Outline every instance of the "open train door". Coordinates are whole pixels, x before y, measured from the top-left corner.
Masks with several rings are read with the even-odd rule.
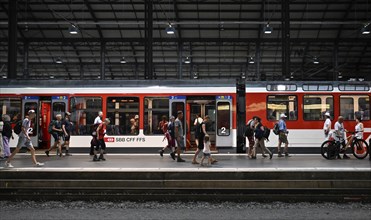
[[[39,97],[37,96],[24,96],[22,100],[22,104],[23,114],[22,113],[23,118],[21,119],[24,119],[27,114],[28,116],[28,111],[30,110],[34,110],[36,114],[36,116],[35,118],[31,120],[31,123],[32,133],[30,133],[31,140],[34,147],[38,147],[38,143],[39,127],[39,122],[38,124],[39,116],[38,105],[39,101]]]
[[[56,116],[57,114],[61,114],[62,116],[62,120],[64,119],[68,104],[68,97],[66,96],[52,96],[51,102],[52,108],[51,107],[52,111],[51,120],[56,120]],[[51,138],[50,142],[52,146],[54,143],[54,138]]]
[[[230,96],[216,96],[216,125],[217,123],[216,132],[216,147],[220,148],[221,147],[231,147],[233,146],[232,121],[232,97]]]
[[[175,116],[173,117],[177,118],[177,113],[178,111],[182,111],[183,113],[183,118],[182,122],[183,126],[183,134],[184,136],[187,129],[186,120],[186,115],[187,115],[185,110],[186,102],[186,96],[170,96],[169,99],[170,116]],[[184,146],[187,146],[186,140],[187,140],[185,136],[184,141],[185,141]]]

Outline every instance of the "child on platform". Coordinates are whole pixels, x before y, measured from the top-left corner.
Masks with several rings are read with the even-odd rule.
[[[203,162],[206,157],[208,160],[207,166],[210,166],[211,165],[213,161],[212,160],[210,148],[211,143],[210,142],[210,138],[207,134],[204,138],[204,146],[202,160],[201,158],[200,165],[203,166],[204,166]]]

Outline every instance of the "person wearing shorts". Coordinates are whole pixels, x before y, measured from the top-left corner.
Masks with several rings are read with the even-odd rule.
[[[285,120],[286,120],[287,116],[283,113],[280,115],[280,119],[278,123],[279,127],[279,131],[278,148],[278,157],[291,157],[288,152],[288,145],[289,143],[287,137],[288,132]],[[282,154],[281,149],[281,144],[283,143],[285,144],[284,151],[284,155]]]
[[[70,121],[70,117],[71,113],[67,112],[66,111],[65,118],[62,123],[63,136],[64,142],[61,147],[61,148],[65,147],[66,151],[65,155],[67,156],[71,156],[71,154],[69,152],[70,136],[72,129],[72,122]]]
[[[33,130],[31,126],[31,120],[35,118],[36,114],[34,110],[29,110],[28,112],[28,116],[23,119],[22,124],[21,132],[19,136],[18,142],[16,148],[5,162],[5,167],[10,168],[14,167],[11,163],[11,161],[23,146],[27,147],[30,150],[32,158],[32,161],[34,165],[39,167],[44,166],[44,163],[38,162],[36,159],[35,150],[32,144],[32,143],[31,139],[29,135],[31,135]]]
[[[62,139],[63,134],[62,125],[62,121],[61,123],[62,116],[61,114],[57,114],[55,118],[58,119],[51,123],[54,123],[52,129],[51,135],[52,135],[54,139],[54,143],[49,149],[45,151],[45,153],[49,158],[49,152],[55,148],[59,148],[58,149],[57,155],[59,152],[59,156],[62,157],[61,139]]]
[[[186,162],[180,156],[180,152],[185,149],[183,130],[182,120],[183,118],[183,113],[182,111],[178,111],[177,113],[177,117],[174,123],[175,127],[175,136],[177,144],[177,153],[178,157],[177,158],[177,162]]]
[[[93,161],[100,161],[100,160],[104,161],[106,160],[104,157],[104,152],[106,148],[106,143],[105,145],[104,137],[106,133],[106,128],[110,123],[110,121],[107,117],[98,127],[96,133],[97,131],[98,139],[98,145],[96,145],[94,153]],[[98,153],[100,154],[99,158],[97,157]]]

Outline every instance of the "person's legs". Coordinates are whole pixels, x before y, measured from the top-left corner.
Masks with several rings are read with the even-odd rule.
[[[98,140],[100,141],[100,147],[101,145],[100,152],[99,160],[103,160],[104,161],[106,160],[103,155],[104,155],[104,154],[106,147],[104,140],[105,139]]]
[[[10,140],[8,137],[4,136],[3,139],[4,151],[4,155],[5,157],[9,157],[11,155],[10,150],[9,142]]]
[[[248,157],[251,158],[253,149],[255,144],[255,141],[253,136],[248,136],[250,137],[246,137],[248,138],[249,146],[247,152]]]

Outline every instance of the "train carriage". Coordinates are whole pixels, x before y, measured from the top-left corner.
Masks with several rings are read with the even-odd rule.
[[[179,110],[185,112],[183,122],[185,129],[187,152],[195,149],[193,121],[196,113],[202,116],[209,115],[211,120],[207,128],[210,132],[214,151],[226,149],[230,152],[237,152],[237,115],[239,110],[237,106],[238,99],[235,81],[210,80],[207,83],[193,80],[175,81],[94,81],[89,82],[75,81],[69,81],[68,86],[62,81],[32,82],[31,86],[27,82],[2,80],[0,84],[0,96],[1,114],[10,114],[13,124],[24,117],[28,109],[34,109],[38,115],[32,123],[33,131],[32,139],[34,146],[41,148],[48,148],[52,141],[47,131],[48,123],[59,113],[71,112],[71,119],[74,125],[70,147],[81,150],[89,147],[94,120],[99,110],[103,111],[104,117],[111,118],[111,125],[107,128],[106,143],[112,152],[153,152],[150,148],[164,147],[163,135],[159,125],[162,116],[176,115]],[[365,139],[369,139],[371,130],[370,117],[370,82],[288,82],[249,82],[245,84],[246,88],[244,102],[247,121],[255,115],[263,119],[264,124],[271,129],[281,113],[288,115],[287,122],[290,146],[296,152],[304,152],[317,153],[320,146],[324,139],[322,129],[325,112],[330,112],[334,123],[339,114],[345,117],[344,126],[349,130],[354,130],[354,115],[361,115],[365,126]],[[277,138],[271,133],[270,140],[266,146],[273,147],[277,146]],[[133,129],[133,120],[138,124],[137,129]],[[10,142],[13,148],[16,144],[16,140]]]

